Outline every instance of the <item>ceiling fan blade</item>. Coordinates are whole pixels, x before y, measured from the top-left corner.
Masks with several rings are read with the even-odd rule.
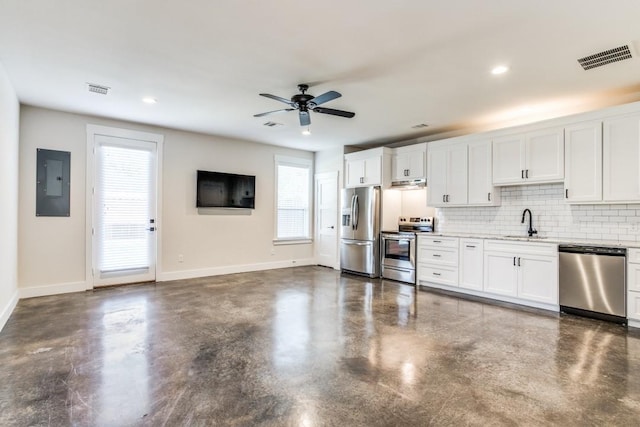
[[[299,113],[300,125],[303,126],[309,126],[310,124],[310,116],[308,111],[300,111]]]
[[[289,111],[293,111],[296,109],[292,108],[287,108],[285,109],[281,109],[267,112],[256,114],[255,113],[254,117],[261,117],[274,113],[285,112]]]
[[[346,111],[328,108],[318,107],[319,108],[315,108],[312,110],[319,113],[333,115],[347,118],[351,118],[355,116],[355,113]]]
[[[316,105],[320,105],[327,102],[340,97],[342,96],[341,94],[335,91],[329,91],[312,99],[310,102],[314,103]]]
[[[292,102],[288,99],[273,95],[264,93],[260,93],[259,95],[285,103],[291,106],[293,106]]]

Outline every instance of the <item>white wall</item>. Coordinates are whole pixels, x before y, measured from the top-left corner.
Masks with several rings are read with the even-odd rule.
[[[502,187],[501,191],[502,203],[500,207],[456,208],[438,208],[436,227],[438,232],[463,232],[506,235],[525,235],[528,227],[528,215],[525,224],[521,223],[523,209],[528,208],[533,212],[533,226],[542,237],[565,239],[569,241],[582,239],[624,242],[640,242],[640,205],[569,205],[564,200],[564,188],[562,183],[554,184]]]
[[[158,280],[166,280],[309,263],[313,256],[312,244],[273,246],[274,228],[274,155],[279,154],[313,159],[313,153],[162,128],[68,113],[27,106],[21,108],[20,164],[19,285],[24,296],[75,290],[85,282],[86,124],[94,124],[164,134],[163,188],[161,212]],[[256,208],[251,215],[199,215],[195,205],[196,169],[256,175]],[[37,147],[71,152],[71,217],[35,217],[35,164]],[[178,255],[183,255],[184,262],[178,262]]]
[[[4,326],[17,302],[18,294],[17,290],[18,260],[17,254],[18,240],[18,173],[19,117],[20,106],[15,92],[1,64],[0,65],[0,203],[0,330]]]

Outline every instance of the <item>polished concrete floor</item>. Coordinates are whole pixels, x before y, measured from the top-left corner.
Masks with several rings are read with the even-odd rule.
[[[1,426],[52,425],[109,426],[254,425],[277,426],[570,425],[640,426],[640,333],[615,325],[592,320],[457,298],[392,282],[345,276],[320,266],[296,268],[118,288],[20,301],[0,336],[0,422]]]

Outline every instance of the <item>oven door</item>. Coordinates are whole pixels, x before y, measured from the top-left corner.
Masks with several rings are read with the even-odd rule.
[[[386,234],[382,234],[382,265],[410,269],[415,269],[415,247],[416,239],[415,235]]]

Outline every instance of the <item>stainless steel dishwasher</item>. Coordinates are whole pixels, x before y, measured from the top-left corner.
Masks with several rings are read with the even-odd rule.
[[[626,249],[606,247],[575,245],[559,245],[559,300],[560,310],[566,313],[575,314],[626,324]]]

